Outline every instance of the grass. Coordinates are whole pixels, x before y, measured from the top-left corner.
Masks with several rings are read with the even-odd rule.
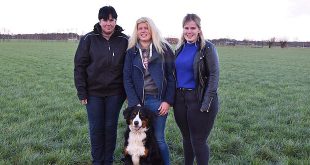
[[[256,165],[279,164],[289,165],[310,163],[310,113],[309,109],[310,105],[310,49],[288,48],[284,49],[274,48],[244,48],[218,47],[221,71],[219,94],[221,107],[213,130],[209,138],[209,142],[211,150],[211,157],[210,164],[251,164]],[[73,59],[78,42],[63,42],[15,41],[6,42],[0,42],[0,126],[0,164],[91,164],[87,117],[84,107],[80,105],[77,98],[73,80]],[[171,155],[171,164],[182,164],[183,158],[182,139],[171,110],[168,120],[166,130],[166,136]],[[115,154],[115,164],[120,164],[123,141],[123,134],[125,130],[125,122],[120,114],[117,148]]]

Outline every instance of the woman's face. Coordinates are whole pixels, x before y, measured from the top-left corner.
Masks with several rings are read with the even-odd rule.
[[[201,32],[197,25],[194,21],[191,20],[189,21],[184,24],[183,31],[183,35],[185,39],[187,42],[191,42],[192,43],[197,41],[198,39],[199,33]]]
[[[116,24],[116,20],[113,18],[112,17],[110,14],[109,17],[107,20],[102,19],[101,18],[99,23],[102,29],[102,32],[107,35],[111,35],[114,31]]]
[[[138,39],[143,42],[147,42],[151,41],[151,32],[149,28],[147,23],[139,23],[137,27],[137,31]]]

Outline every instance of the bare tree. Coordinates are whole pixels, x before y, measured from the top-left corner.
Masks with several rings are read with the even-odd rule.
[[[281,40],[279,41],[280,43],[281,48],[283,48],[287,47],[287,41],[285,40]]]
[[[269,41],[268,39],[268,45],[270,49],[275,43],[275,37],[272,37]]]

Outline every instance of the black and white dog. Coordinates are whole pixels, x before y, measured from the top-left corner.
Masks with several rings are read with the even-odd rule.
[[[160,165],[164,163],[160,155],[160,152],[153,133],[154,131],[152,124],[153,118],[156,116],[153,112],[144,107],[134,106],[136,107],[127,108],[123,113],[125,119],[128,127],[125,133],[124,152],[124,161],[125,165]]]

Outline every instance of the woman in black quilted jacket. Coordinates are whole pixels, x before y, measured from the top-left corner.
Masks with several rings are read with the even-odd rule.
[[[94,165],[101,164],[108,165],[113,163],[113,156],[116,144],[117,128],[119,113],[126,96],[123,85],[123,70],[124,60],[128,43],[128,37],[122,33],[123,29],[116,24],[117,18],[117,14],[115,10],[112,6],[104,6],[99,11],[98,17],[99,23],[95,24],[93,31],[88,33],[84,36],[81,39],[75,55],[74,64],[74,77],[77,94],[82,105],[86,105],[89,125],[89,130],[91,146],[91,153]]]

